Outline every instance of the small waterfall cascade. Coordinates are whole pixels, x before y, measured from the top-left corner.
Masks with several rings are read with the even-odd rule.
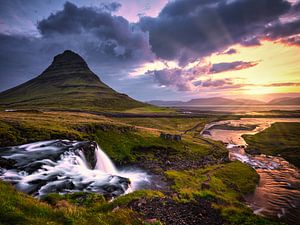
[[[95,150],[96,164],[95,169],[102,171],[109,174],[117,174],[117,170],[115,166],[109,157],[103,152],[101,148],[97,145],[96,149]]]
[[[0,164],[0,179],[4,180],[11,183],[18,189],[33,196],[40,197],[52,193],[71,193],[81,191],[99,193],[111,198],[137,190],[141,186],[149,182],[149,176],[141,170],[130,168],[122,170],[118,170],[111,160],[99,146],[93,142],[81,142],[65,140],[54,140],[50,141],[43,141],[24,145],[2,148],[0,148],[0,159],[5,164]]]

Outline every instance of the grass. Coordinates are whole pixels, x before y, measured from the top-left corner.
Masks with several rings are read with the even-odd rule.
[[[204,118],[119,118],[118,121],[132,125],[137,126],[146,127],[150,128],[157,129],[174,133],[181,134],[190,129],[194,127],[196,127],[199,132],[203,129],[205,125],[209,120],[210,119]]]
[[[176,110],[171,108],[164,107],[160,107],[151,105],[147,105],[145,106],[132,108],[130,109],[124,110],[125,113],[138,114],[163,114],[176,113]]]
[[[144,157],[148,160],[164,162],[162,158],[150,149],[158,149],[165,152],[167,156],[179,162],[186,160],[204,157],[220,159],[227,155],[227,151],[221,143],[195,138],[196,134],[202,129],[207,122],[218,119],[218,117],[200,118],[112,118],[84,113],[66,112],[0,112],[0,146],[17,145],[30,142],[49,139],[71,139],[96,141],[107,154],[118,164],[134,163]],[[42,202],[22,193],[15,191],[13,187],[0,181],[0,217],[4,224],[139,224],[143,223],[138,214],[127,207],[129,202],[142,198],[165,197],[162,193],[153,191],[138,191],[118,198],[112,202],[107,202],[101,195],[84,193],[67,194],[67,195],[52,194],[46,197]],[[180,202],[193,201],[196,197],[207,198],[211,199],[215,207],[221,210],[223,216],[232,224],[274,224],[268,220],[253,215],[251,211],[240,201],[243,195],[253,191],[258,181],[258,176],[254,170],[238,161],[225,164],[218,164],[200,169],[179,170],[169,170],[164,173],[174,184],[172,188],[178,195],[174,198]],[[165,132],[173,134],[182,134],[183,140],[179,142],[160,139],[160,132]]]
[[[164,197],[161,193],[152,191],[140,191],[120,197],[117,201],[107,202],[101,195],[89,193],[78,193],[62,195],[56,194],[51,194],[41,201],[15,190],[13,186],[4,182],[0,181],[0,224],[11,225],[26,225],[30,224],[39,225],[49,224],[58,225],[87,225],[91,224],[108,225],[119,225],[123,224],[125,225],[144,224],[140,216],[125,206],[130,202],[138,198]]]
[[[300,123],[274,123],[270,127],[263,131],[254,135],[243,135],[243,138],[247,141],[248,146],[246,150],[251,153],[259,153],[276,156],[279,155],[284,158],[289,162],[300,168]]]
[[[278,224],[278,223],[261,217],[255,216],[248,207],[245,206],[241,201],[243,195],[253,192],[259,180],[259,177],[255,170],[248,166],[238,161],[228,163],[210,166],[203,169],[199,169],[180,171],[166,171],[166,174],[173,183],[172,189],[177,192],[176,200],[181,202],[194,201],[196,197],[206,198],[211,200],[213,202],[213,206],[221,210],[222,215],[232,224]]]
[[[228,153],[220,144],[219,152],[214,151],[209,144],[203,141],[193,139],[191,135],[185,135],[182,142],[164,140],[159,137],[161,131],[175,133],[177,129],[182,131],[190,127],[194,127],[198,119],[148,118],[141,124],[141,119],[133,120],[135,119],[126,120],[109,118],[101,116],[83,113],[57,112],[34,113],[18,112],[2,112],[0,115],[0,146],[6,146],[22,144],[41,140],[58,139],[85,140],[96,141],[101,147],[113,160],[119,164],[134,162],[139,155],[144,155],[145,152],[138,150],[150,147],[154,147],[168,149],[172,149],[172,152],[179,157],[207,156],[213,153],[217,157],[222,157]],[[204,125],[204,118],[199,122]]]

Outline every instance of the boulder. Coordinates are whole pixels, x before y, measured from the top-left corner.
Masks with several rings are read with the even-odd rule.
[[[163,133],[160,134],[160,138],[167,140],[180,141],[181,141],[181,135],[174,135],[166,133],[161,132]]]

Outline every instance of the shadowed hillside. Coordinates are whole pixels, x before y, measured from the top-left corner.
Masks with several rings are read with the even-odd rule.
[[[114,110],[123,110],[145,106],[146,104],[137,101],[124,94],[121,94],[115,91],[101,81],[89,68],[86,62],[77,54],[68,50],[56,56],[55,57],[52,63],[41,75],[18,86],[0,93],[0,107],[7,109],[29,109],[27,108],[40,109],[69,110],[89,110],[93,111]]]

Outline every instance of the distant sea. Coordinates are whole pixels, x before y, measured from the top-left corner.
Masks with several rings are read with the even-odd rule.
[[[235,113],[240,112],[252,112],[271,111],[279,111],[277,110],[284,111],[293,111],[300,110],[300,105],[201,105],[197,106],[195,105],[191,106],[187,105],[188,106],[174,106],[177,108],[183,109],[189,111],[187,110],[206,111],[227,112],[231,112]]]

